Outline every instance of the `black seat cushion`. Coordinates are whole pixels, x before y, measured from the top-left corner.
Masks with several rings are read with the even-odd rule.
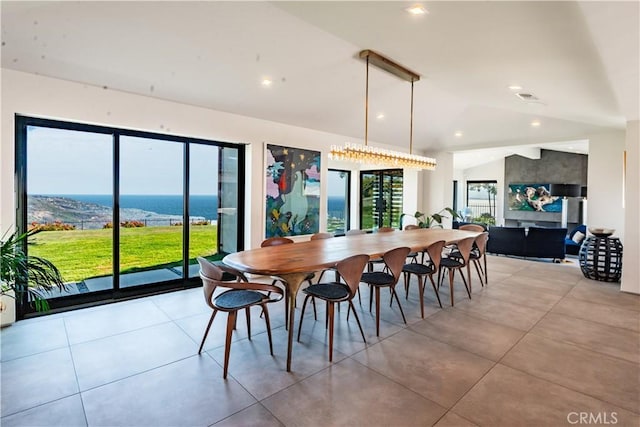
[[[333,283],[328,283],[324,284],[316,284],[309,286],[303,290],[303,292],[310,295],[315,296],[328,300],[341,300],[349,296],[349,290],[347,286],[343,284]]]
[[[245,308],[246,307],[261,302],[263,298],[263,294],[255,291],[245,290],[230,290],[221,294],[214,299],[214,304],[220,308],[229,310]]]
[[[435,267],[432,265],[427,265],[415,263],[411,263],[409,264],[405,264],[402,271],[419,275],[431,274],[435,272]]]
[[[361,281],[373,285],[388,285],[394,282],[394,278],[392,274],[377,271],[375,272],[369,272],[363,273],[361,277]]]
[[[479,259],[480,257],[480,253],[478,248],[474,247],[470,252],[470,258],[474,259]],[[456,249],[451,252],[447,255],[451,258],[462,258],[460,251]]]
[[[446,258],[446,257],[441,259],[441,267],[450,268],[455,268],[463,266],[463,263],[453,258]]]

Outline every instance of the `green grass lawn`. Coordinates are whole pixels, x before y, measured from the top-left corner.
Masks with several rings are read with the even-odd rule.
[[[91,277],[111,275],[113,271],[112,236],[113,229],[100,229],[97,230],[49,231],[41,232],[29,239],[28,253],[48,259],[56,265],[61,272],[65,282],[79,281]],[[165,265],[181,265],[182,253],[182,235],[183,227],[175,226],[160,226],[156,227],[126,228],[120,229],[120,273],[137,271]],[[214,255],[217,251],[217,226],[191,226],[190,245],[190,257]]]

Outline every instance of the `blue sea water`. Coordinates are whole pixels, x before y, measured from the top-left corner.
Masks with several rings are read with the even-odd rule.
[[[182,215],[183,211],[183,199],[182,195],[120,195],[120,208],[134,208],[166,215]],[[218,200],[216,195],[190,195],[190,216],[203,217],[208,220],[216,220],[217,216]],[[64,197],[87,203],[92,203],[109,207],[113,207],[113,200],[112,195],[58,195]]]
[[[182,215],[182,207],[183,200],[181,195],[120,195],[120,208],[134,208],[166,215]],[[217,214],[218,200],[217,195],[190,195],[190,216],[203,217],[208,220],[217,220]],[[113,207],[113,200],[112,195],[71,195],[67,194],[58,196],[76,200],[87,203],[92,203],[109,207]],[[344,218],[345,199],[341,197],[328,197],[328,213],[330,217],[340,218]]]

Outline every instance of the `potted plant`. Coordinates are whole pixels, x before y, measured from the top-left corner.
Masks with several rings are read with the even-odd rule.
[[[2,325],[13,323],[15,319],[15,306],[21,307],[27,294],[27,301],[35,307],[36,311],[47,311],[50,307],[44,295],[55,289],[66,290],[60,271],[49,261],[40,257],[28,255],[25,250],[25,246],[29,237],[39,232],[37,229],[21,234],[16,231],[6,231],[0,240],[0,312],[2,316]]]
[[[442,228],[442,222],[444,218],[450,218],[444,213],[449,213],[452,219],[462,219],[462,216],[457,212],[450,208],[446,207],[434,214],[428,215],[417,210],[413,216],[417,221],[417,225],[421,228]],[[402,226],[402,220],[404,216],[412,216],[403,213],[400,219],[400,223]]]

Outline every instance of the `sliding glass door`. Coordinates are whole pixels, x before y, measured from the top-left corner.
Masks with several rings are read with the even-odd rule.
[[[400,168],[391,170],[383,170],[365,171],[361,172],[360,186],[360,223],[362,229],[374,229],[382,227],[399,227],[402,210],[403,186],[403,172]]]
[[[220,260],[227,253],[242,250],[243,195],[244,181],[244,147],[231,144],[17,116],[17,164],[18,168],[17,223],[22,231],[39,230],[29,240],[28,253],[50,259],[60,270],[70,291],[49,296],[51,307],[57,307],[122,297],[187,286],[187,279],[198,277],[197,256]]]

